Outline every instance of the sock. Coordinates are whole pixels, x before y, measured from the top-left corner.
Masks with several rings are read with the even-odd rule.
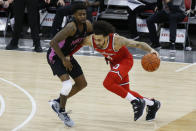
[[[143,96],[142,96],[138,93],[134,91],[130,90],[128,92],[134,96],[138,98],[144,99],[143,98]]]
[[[145,99],[146,105],[152,106],[153,104],[154,106],[154,101],[151,100],[147,98],[143,98],[144,101]]]
[[[65,109],[62,109],[62,108],[58,111],[61,112],[65,112]]]
[[[139,100],[131,94],[129,93],[126,94],[128,95],[124,98],[130,101],[135,100]]]
[[[60,102],[60,96],[56,99],[55,99],[59,104]]]

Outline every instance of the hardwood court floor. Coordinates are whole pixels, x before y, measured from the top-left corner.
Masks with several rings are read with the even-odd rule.
[[[101,85],[110,67],[106,65],[102,57],[80,56],[74,56],[76,58],[83,68],[84,73],[88,82],[88,87],[67,101],[67,110],[72,110],[71,118],[75,121],[75,127],[71,128],[67,128],[57,117],[48,104],[48,100],[58,97],[59,92],[61,88],[61,84],[57,77],[54,77],[46,61],[46,53],[38,53],[19,51],[10,51],[0,50],[0,95],[3,99],[5,108],[5,112],[0,117],[0,131],[7,131],[19,129],[21,131],[62,131],[66,130],[73,131],[149,131],[157,130],[162,131],[196,131],[196,112],[196,66],[191,66],[182,70],[177,70],[190,64],[162,62],[158,71],[151,73],[146,72],[142,68],[139,60],[134,60],[134,64],[133,68],[130,72],[131,89],[137,91],[142,95],[148,97],[153,97],[161,101],[162,105],[157,115],[157,119],[152,122],[146,122],[145,119],[146,112],[140,121],[134,122],[133,119],[133,113],[131,104],[126,100],[108,91]],[[1,101],[0,105],[0,109],[3,109],[3,104]]]

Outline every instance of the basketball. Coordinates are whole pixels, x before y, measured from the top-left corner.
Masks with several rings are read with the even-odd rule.
[[[149,72],[151,72],[155,71],[159,68],[160,64],[160,60],[157,56],[157,55],[153,53],[149,53],[149,54],[144,55],[142,58],[141,62],[143,69]]]

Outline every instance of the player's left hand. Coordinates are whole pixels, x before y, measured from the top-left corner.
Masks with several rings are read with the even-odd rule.
[[[71,71],[73,67],[73,66],[70,61],[70,56],[67,56],[63,58],[62,61],[63,64],[67,70]]]

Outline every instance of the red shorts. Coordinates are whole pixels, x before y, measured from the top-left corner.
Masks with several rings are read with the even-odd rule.
[[[122,60],[118,63],[117,63],[113,66],[111,66],[111,69],[109,73],[116,73],[122,81],[126,76],[127,78],[128,74],[128,73],[131,69],[133,65],[133,59],[131,58],[127,58]]]

